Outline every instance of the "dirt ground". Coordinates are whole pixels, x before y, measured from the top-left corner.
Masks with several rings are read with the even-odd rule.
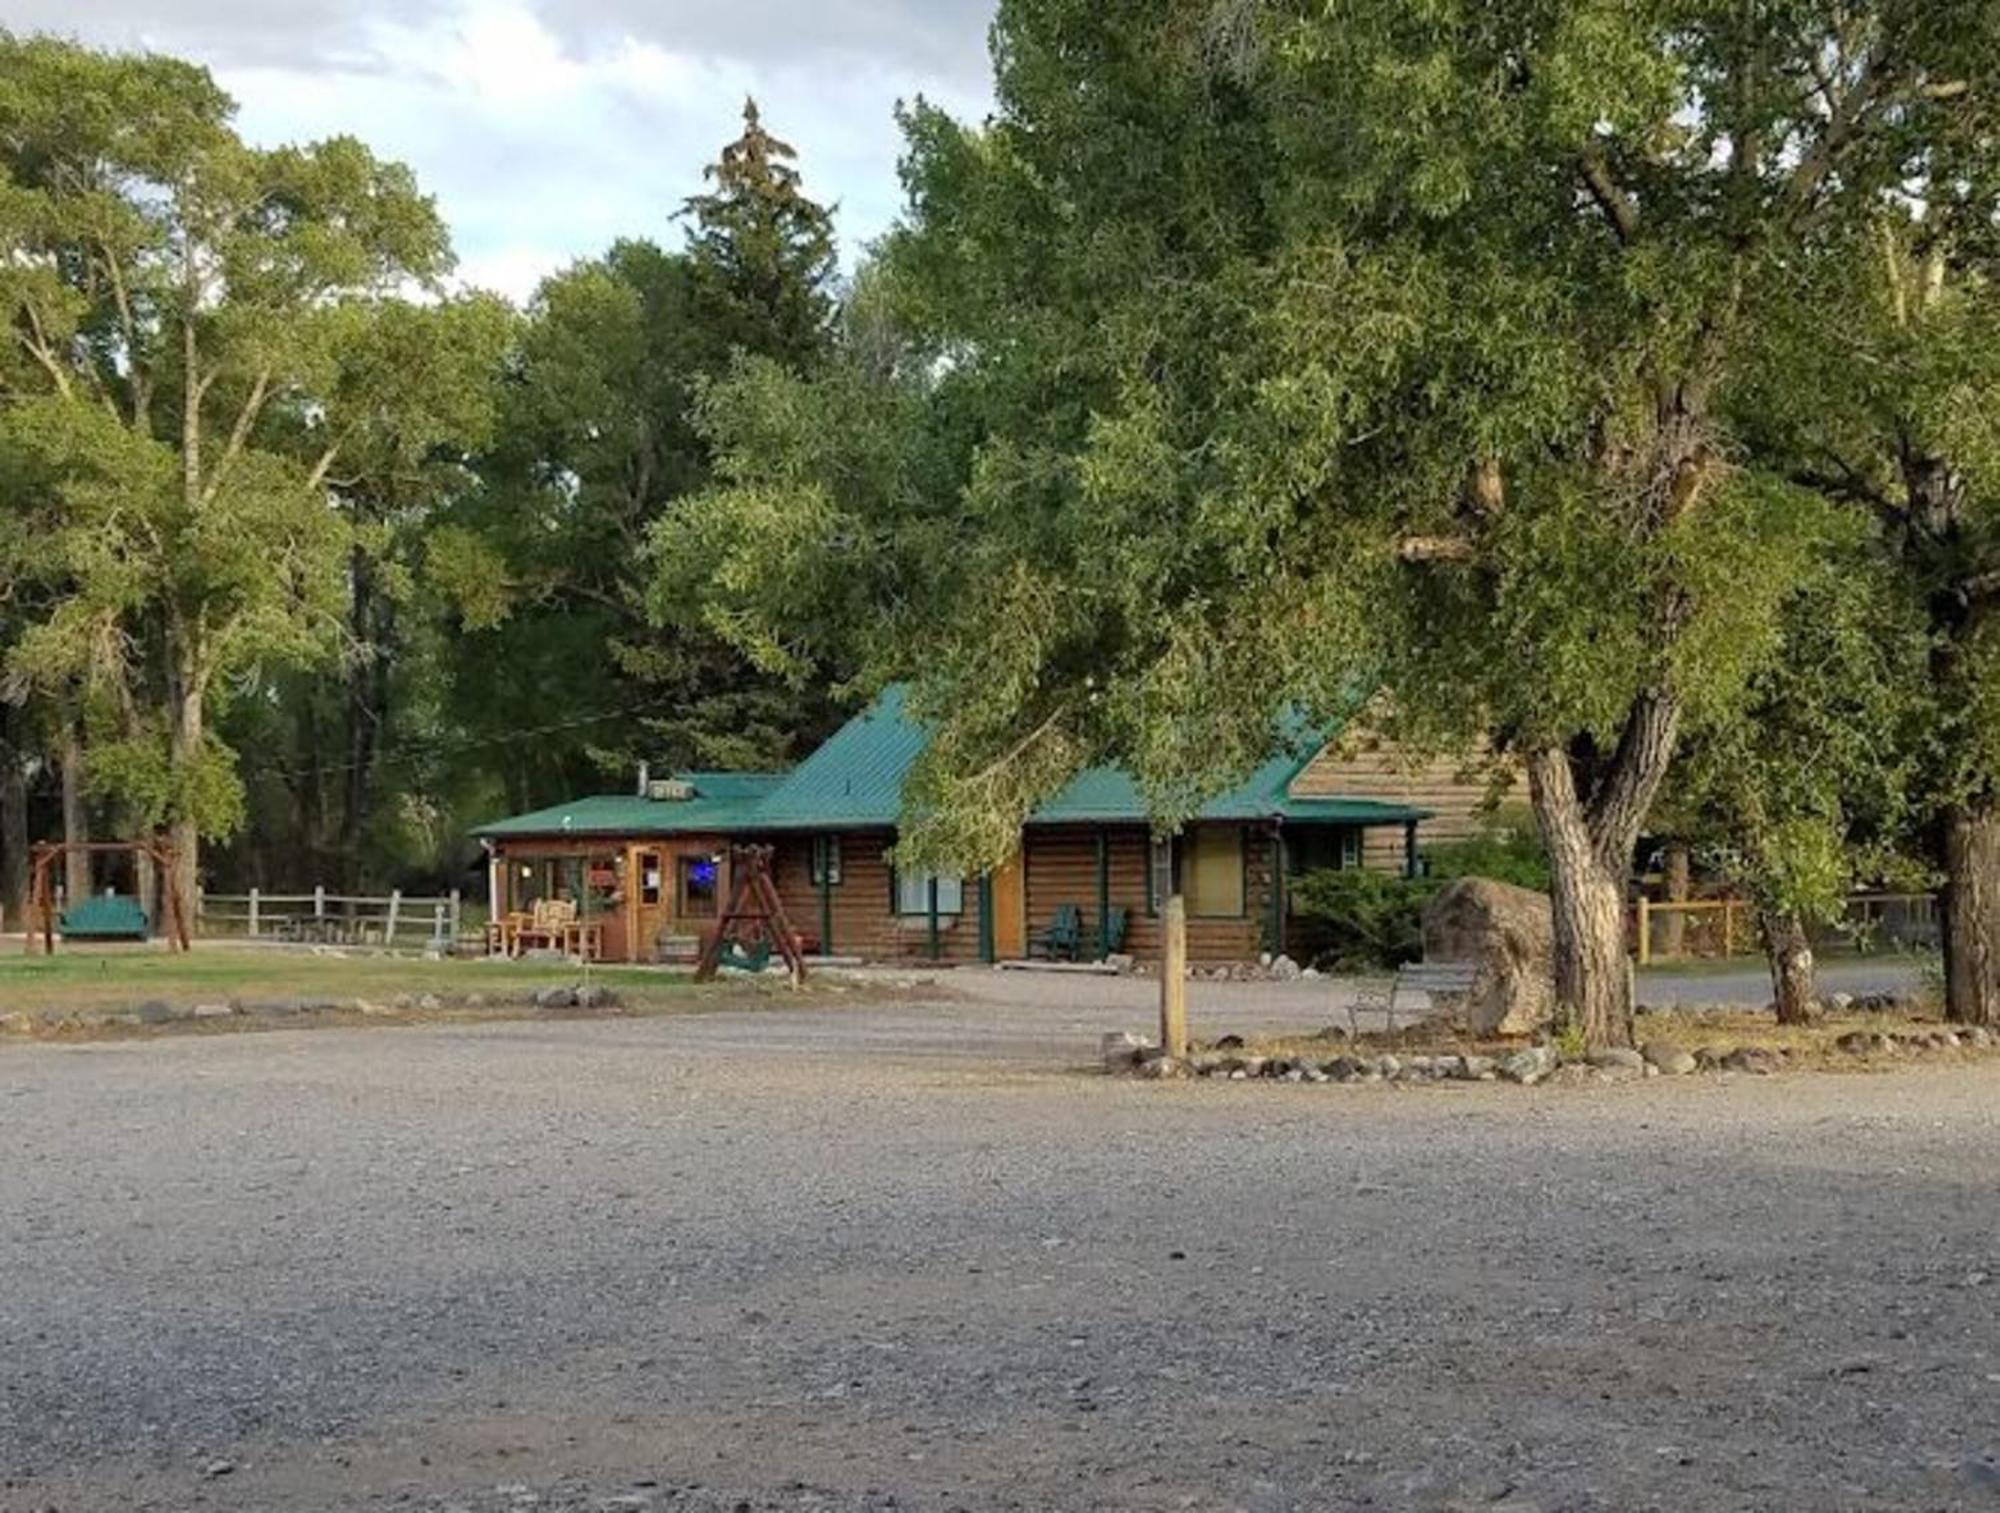
[[[2000,1237],[1995,1170],[2000,1067],[1919,1068],[1886,1075],[1684,1079],[1593,1089],[1152,1084],[1079,1075],[1101,1028],[1144,1027],[1129,1007],[1092,1005],[1083,989],[1069,1003],[766,1007],[604,1022],[509,1022],[0,1047],[0,1508],[17,1509],[1026,1509],[2000,1509]]]

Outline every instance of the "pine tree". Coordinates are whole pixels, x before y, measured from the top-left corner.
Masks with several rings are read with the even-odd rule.
[[[687,200],[682,214],[692,223],[687,244],[707,327],[731,347],[797,367],[806,367],[825,352],[834,311],[831,289],[837,266],[832,210],[805,195],[795,149],[765,129],[753,98],[745,103],[743,132],[704,173],[712,190]]]

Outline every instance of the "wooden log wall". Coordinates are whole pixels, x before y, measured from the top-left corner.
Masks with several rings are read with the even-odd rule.
[[[1419,845],[1467,840],[1480,830],[1494,791],[1487,760],[1476,753],[1470,758],[1413,759],[1392,743],[1365,733],[1344,736],[1320,752],[1292,783],[1292,796],[1374,799],[1432,810],[1434,817],[1423,822],[1419,830]],[[1404,839],[1399,827],[1373,827],[1364,832],[1362,861],[1369,869],[1399,872],[1404,868]],[[1509,769],[1499,803],[1526,803],[1526,783]]]

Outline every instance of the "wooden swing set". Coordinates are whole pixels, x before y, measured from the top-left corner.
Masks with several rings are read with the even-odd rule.
[[[733,847],[730,900],[703,945],[696,972],[696,981],[710,981],[722,965],[744,970],[763,970],[774,951],[783,958],[796,985],[805,981],[806,968],[798,936],[791,925],[770,873],[774,847],[749,845]],[[725,946],[734,947],[730,955],[724,956]]]
[[[166,839],[158,837],[145,840],[86,842],[37,842],[31,850],[32,867],[26,948],[33,955],[37,930],[41,933],[43,953],[53,955],[59,923],[64,939],[145,939],[151,924],[135,903],[119,899],[74,899],[59,918],[56,910],[52,873],[55,862],[73,854],[131,856],[135,869],[143,859],[153,865],[166,926],[165,937],[171,950],[191,951],[188,921],[174,885],[175,848]]]

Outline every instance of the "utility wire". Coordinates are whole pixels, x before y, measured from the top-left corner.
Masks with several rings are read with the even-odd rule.
[[[344,762],[305,767],[275,765],[247,766],[241,770],[245,776],[263,775],[284,778],[307,778],[337,774],[367,768],[375,770],[492,749],[563,732],[641,715],[665,707],[665,701],[655,700],[616,710],[488,737],[386,754],[368,763]]]

